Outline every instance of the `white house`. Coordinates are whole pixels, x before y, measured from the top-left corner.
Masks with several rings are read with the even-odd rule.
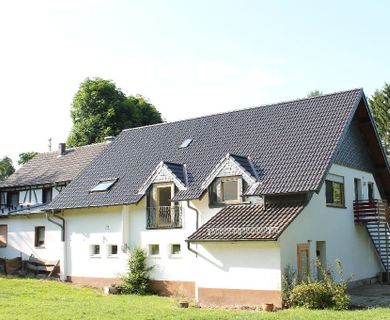
[[[92,162],[50,203],[44,207],[49,219],[63,220],[63,249],[53,252],[49,247],[61,247],[61,228],[47,221],[50,242],[45,249],[48,256],[60,253],[62,278],[69,281],[94,285],[108,285],[115,282],[125,270],[128,251],[138,245],[147,251],[149,263],[154,266],[152,273],[153,287],[163,294],[184,295],[195,298],[201,305],[257,305],[266,302],[281,306],[281,276],[286,265],[294,266],[300,277],[316,272],[315,258],[334,269],[335,259],[340,259],[347,275],[354,273],[354,280],[371,279],[389,267],[386,243],[388,235],[387,210],[386,200],[390,193],[390,171],[362,90],[348,91],[175,122],[125,130]],[[12,257],[18,250],[29,256],[28,247],[20,245],[21,237],[43,220],[36,221],[33,215],[18,216],[4,215],[0,224],[9,228],[6,248],[0,248],[0,256]],[[35,244],[30,236],[23,239],[32,248]]]
[[[66,148],[65,143],[60,143],[57,151],[40,153],[4,181],[0,182],[0,257],[14,258],[20,256],[24,261],[31,256],[45,260],[60,260],[62,247],[61,236],[58,226],[48,220],[44,208],[106,147],[107,143],[96,144],[75,148]],[[56,223],[62,223],[62,219],[56,219]]]

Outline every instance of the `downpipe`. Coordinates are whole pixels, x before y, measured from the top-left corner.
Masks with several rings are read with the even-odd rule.
[[[46,211],[46,217],[48,221],[60,227],[61,231],[61,245],[62,243],[60,262],[60,280],[62,281],[66,281],[66,255],[67,257],[66,250],[66,240],[65,242],[66,236],[66,222],[64,218],[54,213],[54,210],[52,210],[52,216],[50,216]]]

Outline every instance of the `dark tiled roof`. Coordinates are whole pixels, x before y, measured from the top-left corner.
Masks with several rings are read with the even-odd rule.
[[[101,143],[80,147],[67,149],[64,155],[59,156],[57,151],[53,152],[41,153],[37,155],[4,181],[0,183],[0,188],[28,186],[66,182],[73,180],[86,166],[90,164],[93,159],[102,152],[107,145],[107,143]]]
[[[265,207],[262,205],[232,205],[224,208],[207,222],[188,238],[189,241],[219,241],[242,240],[258,240],[264,239],[273,240],[277,238],[281,233],[303,209],[305,204],[301,203],[270,204]]]
[[[225,113],[181,121],[126,130],[121,133],[98,158],[51,203],[53,209],[111,205],[134,203],[140,199],[138,191],[161,161],[186,164],[190,183],[187,190],[179,192],[175,198],[188,199],[198,198],[203,192],[201,185],[220,160],[228,153],[250,158],[259,173],[260,182],[255,194],[268,194],[313,191],[317,191],[339,142],[350,121],[359,101],[363,98],[363,91],[359,89],[343,92]],[[88,191],[101,180],[109,177],[119,177],[118,182],[106,193],[93,194]],[[194,139],[187,148],[179,148],[180,144],[187,138]]]
[[[180,164],[173,163],[169,162],[164,162],[164,163],[171,171],[183,184],[185,186],[187,185],[188,179],[186,172],[186,169],[184,165]]]

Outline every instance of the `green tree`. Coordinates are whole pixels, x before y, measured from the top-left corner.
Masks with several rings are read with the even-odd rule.
[[[377,126],[378,131],[383,145],[387,155],[390,156],[390,84],[385,83],[384,87],[380,90],[376,90],[369,100],[369,103],[372,114]]]
[[[150,286],[149,274],[153,267],[151,266],[147,266],[147,259],[146,252],[139,247],[135,247],[129,255],[128,262],[128,271],[122,278],[123,283],[119,287],[122,293],[132,294],[143,295],[150,293]]]
[[[15,172],[15,168],[13,166],[12,160],[8,157],[7,156],[0,160],[0,181],[4,180],[6,178]]]
[[[317,89],[310,91],[307,96],[308,98],[313,97],[315,97],[323,95],[323,92]]]
[[[81,83],[79,89],[73,99],[71,111],[71,116],[73,123],[73,127],[68,137],[67,142],[68,146],[80,146],[103,141],[105,136],[114,136],[120,133],[123,129],[136,127],[163,122],[162,121],[161,115],[153,105],[140,95],[127,97],[112,81],[99,78],[90,79],[88,78]]]
[[[32,151],[28,152],[26,152],[19,154],[18,165],[23,165],[25,164],[35,156],[39,153],[38,152]]]

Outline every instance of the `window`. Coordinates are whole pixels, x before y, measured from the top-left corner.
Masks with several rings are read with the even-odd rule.
[[[7,240],[8,226],[6,225],[0,225],[0,248],[3,248],[7,246]]]
[[[192,140],[193,139],[187,139],[183,141],[179,148],[185,148],[189,146],[191,144]]]
[[[52,188],[43,188],[42,191],[42,203],[46,204],[47,203],[51,202],[52,200]]]
[[[95,187],[90,190],[90,192],[101,192],[109,190],[116,182],[119,179],[106,179],[108,180],[103,180],[99,181],[99,182]]]
[[[113,256],[118,254],[118,246],[116,245],[109,245],[109,246],[108,250],[109,256]]]
[[[90,254],[93,258],[94,255],[96,257],[100,256],[100,245],[96,244],[94,244],[90,246]]]
[[[44,247],[45,243],[45,227],[43,226],[38,226],[36,227],[35,228],[35,247]]]
[[[8,192],[7,193],[7,203],[8,207],[17,207],[19,204],[19,191],[10,191]]]
[[[369,201],[373,201],[375,199],[374,192],[374,184],[371,182],[370,182],[367,184],[368,188],[368,199]]]
[[[229,202],[238,202],[239,200],[239,196],[238,179],[236,178],[223,178],[225,179],[221,179],[221,185],[222,201],[226,203]]]
[[[339,207],[343,207],[345,206],[344,195],[344,178],[340,176],[329,174],[326,181],[325,180],[326,188],[326,204],[329,206]]]
[[[149,255],[154,256],[155,256],[159,255],[160,251],[159,250],[159,245],[157,244],[150,244],[149,247]]]
[[[171,247],[170,254],[173,255],[180,255],[181,253],[181,245],[179,244],[172,244]]]
[[[241,177],[236,176],[234,177],[228,177],[216,178],[210,188],[210,204],[214,205],[231,204],[241,203],[241,197],[242,187],[243,183]]]

